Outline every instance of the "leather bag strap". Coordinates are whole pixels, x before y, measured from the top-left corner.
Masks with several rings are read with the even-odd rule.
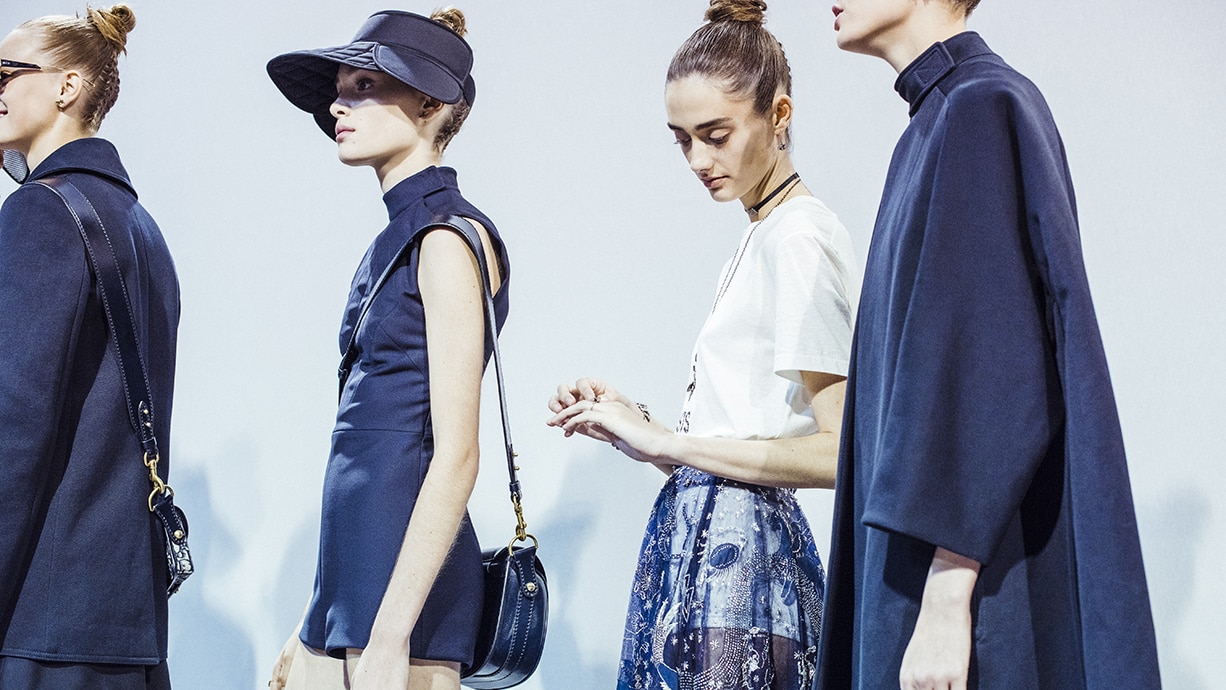
[[[532,538],[525,530],[521,506],[522,491],[515,463],[515,454],[511,437],[503,371],[497,337],[496,314],[489,277],[488,263],[479,233],[470,221],[460,216],[453,215],[444,217],[440,216],[428,223],[425,227],[449,229],[464,238],[477,260],[485,303],[485,336],[491,346],[495,368],[499,398],[505,450],[509,479],[509,491],[517,516],[517,541]],[[366,297],[362,308],[353,330],[338,372],[342,391],[357,354],[355,343],[358,331],[366,317],[372,302],[404,255],[421,238],[421,233],[414,233],[413,238],[398,252],[381,274]]]
[[[118,356],[128,417],[141,446],[154,490],[150,497],[151,507],[155,495],[170,492],[170,488],[157,476],[156,466],[160,458],[155,431],[154,407],[149,387],[147,373],[136,335],[138,331],[126,285],[115,255],[113,244],[96,210],[86,196],[66,176],[50,176],[36,181],[61,197],[72,216],[84,242],[87,257],[95,274],[113,345]]]
[[[482,241],[478,232],[471,222],[462,217],[453,215],[431,225],[450,228],[464,238],[477,259],[484,296],[486,319],[485,330],[486,338],[491,345],[495,369],[509,479],[509,486],[512,502],[518,506],[521,495],[521,488],[518,478],[506,399],[504,377],[497,335],[496,314],[487,261]]]

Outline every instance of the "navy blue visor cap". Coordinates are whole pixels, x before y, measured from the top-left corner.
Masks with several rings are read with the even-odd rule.
[[[291,52],[272,58],[266,68],[275,85],[292,104],[311,114],[330,139],[335,137],[335,119],[328,110],[337,96],[336,79],[339,66],[343,64],[362,69],[385,72],[424,94],[447,104],[454,104],[463,99],[471,106],[475,98],[475,84],[470,73],[473,62],[472,50],[463,38],[445,26],[426,17],[405,11],[387,10],[370,15],[349,44],[335,47]]]

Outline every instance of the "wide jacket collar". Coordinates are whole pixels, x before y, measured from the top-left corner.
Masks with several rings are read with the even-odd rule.
[[[918,57],[900,73],[895,83],[895,89],[910,105],[909,113],[913,116],[918,110],[925,97],[940,81],[960,64],[972,58],[993,53],[981,37],[976,32],[968,31],[954,36],[943,42],[936,43]]]
[[[107,140],[95,137],[89,137],[68,142],[52,153],[33,170],[25,183],[29,183],[44,177],[72,172],[86,172],[110,179],[126,188],[135,195],[135,190],[121,162],[116,148]]]

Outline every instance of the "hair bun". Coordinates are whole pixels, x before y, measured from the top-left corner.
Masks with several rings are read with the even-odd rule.
[[[117,4],[109,8],[103,9],[87,7],[87,19],[115,49],[116,53],[125,52],[128,33],[132,31],[136,24],[135,15],[131,8],[123,4]]]
[[[712,23],[728,21],[745,22],[761,25],[765,23],[766,2],[762,0],[711,0],[710,5],[705,15],[705,20]]]
[[[454,7],[448,6],[434,11],[431,15],[430,19],[446,27],[462,37],[466,36],[467,31],[465,16],[462,11]]]

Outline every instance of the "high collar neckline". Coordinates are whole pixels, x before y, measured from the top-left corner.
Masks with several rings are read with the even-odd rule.
[[[457,177],[454,168],[430,166],[396,184],[382,196],[387,209],[390,221],[427,195],[445,188],[457,186]]]
[[[973,57],[993,53],[977,32],[967,31],[956,35],[942,42],[935,43],[906,67],[899,75],[895,83],[895,89],[910,105],[909,114],[913,116],[918,110],[924,99],[937,84],[959,64]]]

